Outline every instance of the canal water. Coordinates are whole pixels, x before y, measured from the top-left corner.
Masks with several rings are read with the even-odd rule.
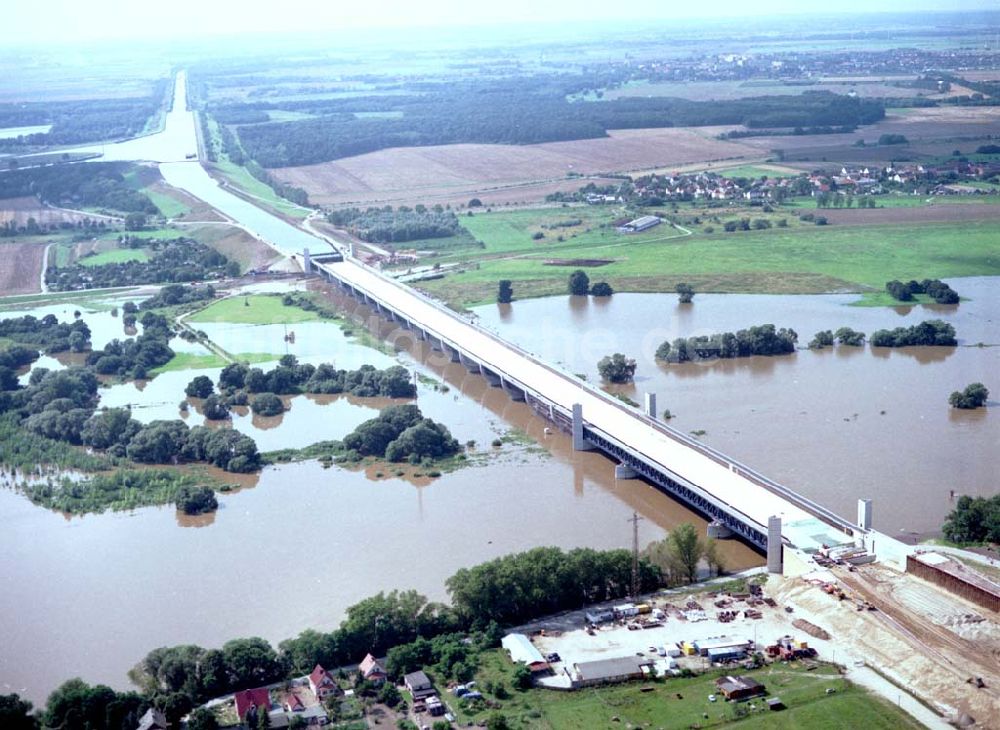
[[[611,298],[556,297],[480,307],[475,310],[481,324],[549,361],[599,382],[596,364],[602,356],[618,351],[638,359],[635,384],[608,388],[642,403],[645,392],[656,393],[660,412],[671,410],[671,425],[685,432],[705,432],[700,439],[847,517],[854,514],[858,497],[874,498],[874,526],[893,534],[936,531],[953,505],[952,494],[991,495],[997,492],[1000,480],[997,458],[1000,441],[1000,418],[993,412],[1000,389],[1000,279],[987,277],[950,280],[950,284],[967,300],[956,306],[921,306],[897,308],[851,306],[857,295],[806,296],[696,295],[693,305],[678,305],[676,295],[616,294]],[[910,326],[931,317],[951,322],[958,332],[959,348],[828,348],[821,351],[800,350],[791,355],[679,364],[658,363],[653,354],[662,340],[736,330],[763,323],[795,329],[803,348],[817,331],[848,326],[871,334],[874,329]],[[958,412],[947,405],[948,394],[978,380],[994,390],[991,408]]]

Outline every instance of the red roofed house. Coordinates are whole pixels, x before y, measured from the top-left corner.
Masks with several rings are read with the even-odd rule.
[[[364,679],[378,685],[383,684],[387,676],[385,670],[375,658],[369,653],[359,666],[359,670]]]
[[[258,688],[240,691],[235,693],[236,712],[241,722],[245,722],[247,718],[247,713],[253,710],[255,716],[259,711],[268,712],[271,710],[271,705],[269,692],[267,688]]]
[[[339,688],[334,680],[329,674],[321,665],[317,664],[313,671],[309,676],[309,680],[310,688],[318,699],[322,699],[339,691]]]

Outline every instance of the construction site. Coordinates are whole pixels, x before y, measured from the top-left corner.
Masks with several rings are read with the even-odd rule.
[[[1000,618],[990,602],[1000,596],[1000,584],[944,553],[909,549],[892,560],[872,562],[863,551],[833,548],[810,554],[786,550],[782,573],[772,573],[712,590],[710,584],[697,590],[674,589],[636,598],[633,602],[596,606],[550,618],[521,628],[545,660],[535,684],[563,690],[642,677],[704,671],[712,667],[749,668],[763,662],[828,662],[838,665],[843,675],[904,709],[928,727],[1000,728]]]

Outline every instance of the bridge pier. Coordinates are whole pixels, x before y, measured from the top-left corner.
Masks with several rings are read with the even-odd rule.
[[[644,404],[644,411],[647,416],[654,419],[657,419],[657,408],[656,393],[645,393]]]
[[[620,480],[635,479],[639,477],[638,473],[627,464],[622,463],[616,465],[615,468],[614,475],[616,480]]]
[[[512,385],[508,380],[501,378],[501,386],[508,395],[512,401],[519,402],[523,402],[526,400],[526,396],[525,392],[516,386]]]
[[[584,439],[583,427],[582,404],[576,403],[572,405],[572,428],[573,448],[577,451],[590,451],[596,448]]]
[[[459,361],[463,364],[469,372],[474,373],[479,373],[481,367],[479,363],[463,355],[459,351],[458,355],[459,357]]]
[[[501,387],[502,383],[502,379],[501,376],[495,373],[484,366],[480,364],[479,369],[480,374],[487,380],[491,387]]]
[[[450,359],[452,363],[457,363],[461,361],[461,357],[459,351],[455,349],[448,346],[444,346],[446,352],[450,355]]]
[[[707,536],[714,539],[725,539],[733,537],[734,533],[729,527],[719,520],[713,520],[707,527]]]
[[[767,551],[767,564],[768,572],[780,574],[783,572],[783,564],[782,521],[779,516],[771,516],[768,520]]]

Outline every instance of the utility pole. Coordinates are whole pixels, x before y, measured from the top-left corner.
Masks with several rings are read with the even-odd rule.
[[[639,580],[639,569],[638,528],[638,523],[642,518],[638,516],[636,512],[633,512],[633,516],[626,521],[633,523],[633,529],[632,579],[631,593],[633,601],[638,599],[640,583]]]

